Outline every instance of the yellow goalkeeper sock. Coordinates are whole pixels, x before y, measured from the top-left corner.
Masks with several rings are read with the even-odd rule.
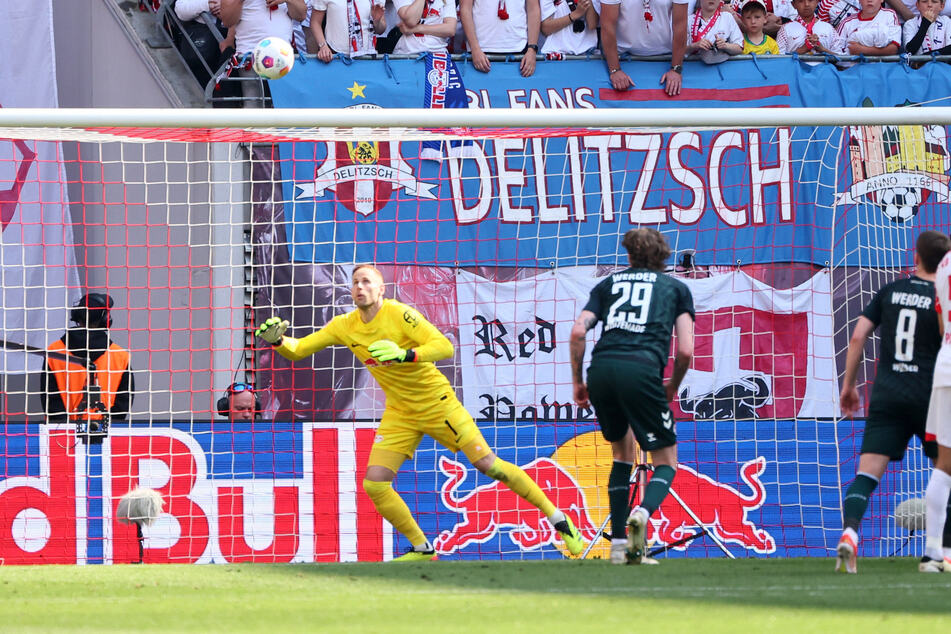
[[[541,510],[549,518],[558,510],[536,483],[519,467],[497,457],[491,467],[486,471],[486,475],[501,482],[522,498]]]
[[[428,541],[425,535],[413,518],[407,505],[393,488],[391,482],[377,482],[364,479],[363,484],[364,489],[373,502],[377,510],[385,519],[391,523],[396,530],[406,537],[414,547],[424,544]]]

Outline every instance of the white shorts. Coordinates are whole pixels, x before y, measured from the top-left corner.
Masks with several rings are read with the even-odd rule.
[[[946,447],[951,447],[951,386],[945,387],[933,387],[929,405],[926,426],[926,439],[936,439],[937,443]]]

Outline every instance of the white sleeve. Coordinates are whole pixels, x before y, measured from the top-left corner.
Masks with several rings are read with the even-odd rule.
[[[728,37],[726,38],[729,43],[741,45],[744,43],[743,34],[738,24],[732,15],[724,13],[721,17],[725,19],[729,33]]]
[[[798,11],[794,8],[789,0],[774,0],[773,4],[774,10],[774,14],[781,18],[793,20],[798,16]]]
[[[886,30],[890,38],[890,43],[894,43],[900,45],[902,42],[902,28],[896,14],[892,12],[893,19],[891,23],[887,25]]]
[[[921,21],[920,17],[916,17],[904,23],[902,30],[902,44],[907,45],[914,37],[918,30]]]
[[[540,0],[540,8],[541,20],[545,20],[553,16],[555,11],[555,6],[553,0]]]
[[[178,18],[183,21],[191,21],[197,19],[202,12],[209,11],[209,7],[208,0],[178,0],[175,5],[174,9]]]

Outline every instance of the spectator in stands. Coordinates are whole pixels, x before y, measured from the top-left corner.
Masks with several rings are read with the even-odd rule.
[[[669,96],[675,96],[680,93],[684,58],[687,41],[688,0],[601,0],[602,5],[600,18],[602,41],[602,50],[611,83],[615,90],[627,90],[635,84],[620,67],[619,55],[623,53],[646,56],[671,54],[671,65],[661,78],[660,82]]]
[[[47,364],[41,377],[40,394],[44,410],[50,423],[80,423],[91,432],[108,429],[108,423],[126,419],[133,401],[134,383],[129,361],[129,352],[111,340],[109,329],[113,323],[111,312],[115,302],[108,294],[91,293],[82,296],[70,311],[70,321],[77,325],[68,329],[64,335],[48,346]]]
[[[862,9],[859,13],[847,18],[839,24],[838,33],[850,54],[871,56],[894,55],[898,53],[902,32],[896,13],[892,9],[883,8],[881,0],[861,0]]]
[[[234,54],[234,28],[226,28],[220,20],[221,10],[221,0],[178,0],[174,5],[174,11],[181,24],[181,28],[172,20],[166,18],[166,27],[169,31],[175,45],[192,74],[203,88],[207,86],[214,75]],[[225,82],[216,84],[212,97],[214,107],[241,107],[241,86],[236,82]]]
[[[264,85],[251,68],[251,54],[258,43],[268,37],[279,37],[289,42],[293,40],[293,20],[303,20],[307,17],[305,0],[220,0],[221,20],[227,28],[235,27],[235,44],[236,54],[240,64],[236,71],[239,77],[249,78],[241,83],[246,107],[263,107],[265,99]]]
[[[797,13],[790,0],[763,0],[766,8],[766,21],[762,31],[771,37],[777,35],[779,30],[784,23],[788,23],[796,17]],[[745,26],[742,19],[741,10],[744,0],[732,0],[732,2],[725,2],[722,9],[725,12],[731,13],[743,33],[745,33]]]
[[[385,0],[384,12],[385,30],[383,34],[377,38],[377,42],[376,49],[379,54],[387,54],[394,53],[396,45],[403,36],[403,33],[400,28],[401,21],[398,14],[399,3],[394,0]]]
[[[858,13],[861,8],[860,0],[819,0],[817,12],[817,17],[821,20],[829,23],[836,29],[847,18]]]
[[[313,54],[316,48],[310,28],[309,29],[310,20],[313,10],[313,0],[305,0],[305,17],[301,20],[292,20],[292,43],[294,48],[298,53],[305,54]]]
[[[475,68],[484,73],[490,72],[491,64],[486,54],[521,54],[520,73],[525,77],[531,76],[535,69],[540,29],[540,0],[460,0],[459,15]]]
[[[951,18],[940,14],[945,4],[944,0],[918,0],[916,5],[920,15],[907,21],[903,26],[903,43],[906,51],[911,54],[922,54],[936,52],[944,55],[951,54]]]
[[[745,28],[743,54],[754,54],[758,55],[775,54],[780,54],[776,41],[763,31],[767,17],[767,8],[763,0],[746,0],[742,7],[741,14]]]
[[[449,40],[456,32],[457,20],[455,0],[396,0],[397,13],[399,18],[399,29],[402,34],[393,51],[396,54],[410,54],[428,51],[445,51]]]
[[[743,47],[743,35],[737,23],[729,13],[722,11],[722,4],[720,0],[700,0],[696,11],[690,21],[689,36],[686,52],[687,55],[698,54],[706,63],[716,63],[724,61],[729,55],[736,55],[742,53]]]
[[[540,0],[541,21],[541,31],[546,37],[541,51],[545,56],[571,55],[584,54],[597,47],[598,14],[600,10],[600,0]]]
[[[781,53],[789,54],[794,53],[810,55],[825,53],[835,55],[840,54],[844,51],[844,47],[835,30],[831,25],[818,19],[816,15],[818,0],[793,0],[793,4],[798,13],[795,20],[783,25],[778,34],[777,43]]]
[[[225,394],[216,403],[217,411],[220,416],[228,418],[232,421],[254,421],[261,413],[261,405],[255,393],[255,389],[251,384],[243,382],[235,382],[228,387]]]
[[[337,53],[351,57],[376,54],[377,35],[383,34],[386,28],[384,0],[314,0],[314,10],[311,17],[310,26],[317,48],[316,56],[324,63],[329,63]]]

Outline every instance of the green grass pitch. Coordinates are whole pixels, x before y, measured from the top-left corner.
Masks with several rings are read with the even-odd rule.
[[[67,566],[0,567],[0,632],[117,631],[129,632],[239,631],[433,632],[611,632],[750,632],[951,632],[951,574],[918,574],[915,559],[859,559],[859,575],[833,574],[834,559],[713,560],[671,560],[656,566],[612,566],[607,561],[481,562],[444,561],[421,564],[374,564]]]

